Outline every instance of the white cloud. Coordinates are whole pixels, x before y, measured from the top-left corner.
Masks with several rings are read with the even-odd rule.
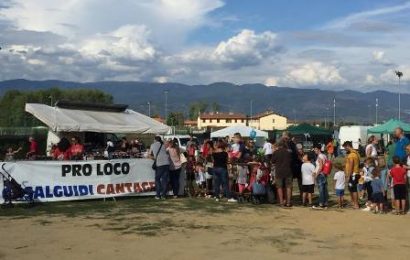
[[[410,2],[405,2],[398,5],[386,7],[355,13],[339,19],[333,21],[327,24],[324,28],[329,29],[337,29],[349,27],[353,24],[362,22],[377,17],[396,13],[410,10]]]
[[[339,70],[335,66],[331,65],[326,65],[320,62],[312,62],[299,66],[290,69],[286,76],[283,78],[284,82],[290,85],[308,86],[323,85],[333,85],[344,84],[346,80],[341,76]]]
[[[262,60],[267,58],[275,52],[276,44],[275,40],[276,36],[273,32],[267,31],[257,35],[253,30],[243,29],[240,33],[226,41],[220,42],[212,54],[212,58],[219,63],[221,63],[236,68],[238,67],[259,64]]]
[[[151,60],[155,58],[156,52],[155,48],[148,42],[149,34],[145,26],[125,25],[116,30],[102,35],[98,35],[90,39],[85,40],[81,45],[78,51],[85,56],[101,57],[105,57],[117,59],[123,59],[136,61],[143,60]]]

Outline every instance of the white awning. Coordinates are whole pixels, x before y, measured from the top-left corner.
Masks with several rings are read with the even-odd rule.
[[[142,114],[136,112],[127,108],[124,112],[114,112],[96,111],[84,110],[68,109],[56,107],[52,107],[42,104],[26,103],[25,110],[30,113],[49,127],[56,132],[89,132],[112,133],[140,133],[163,134],[169,131],[170,127]]]
[[[211,138],[223,137],[230,136],[234,135],[235,133],[239,133],[244,137],[249,137],[252,130],[256,132],[256,137],[259,137],[268,138],[268,133],[266,132],[242,125],[234,125],[211,133]]]

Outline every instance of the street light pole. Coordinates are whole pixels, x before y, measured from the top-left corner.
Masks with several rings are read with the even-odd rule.
[[[148,116],[151,117],[151,105],[150,101],[147,102],[148,108]]]
[[[400,80],[403,75],[403,73],[402,72],[397,70],[398,71],[395,71],[396,76],[397,74],[398,80],[398,118],[400,121],[401,117],[401,99],[400,84]]]
[[[337,126],[336,125],[336,100],[334,97],[333,102],[333,127]]]

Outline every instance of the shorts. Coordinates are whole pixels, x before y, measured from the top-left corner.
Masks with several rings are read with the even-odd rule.
[[[385,200],[384,199],[383,193],[381,192],[376,192],[378,193],[373,193],[372,196],[372,202],[375,203],[379,204],[384,203]]]
[[[287,177],[279,178],[281,177],[276,177],[275,180],[275,184],[277,188],[281,188],[285,187],[287,188],[291,188],[293,184],[293,180],[292,177]]]
[[[396,186],[395,184],[393,188],[394,192],[394,199],[397,200],[405,200],[407,197],[406,185],[404,184],[397,184]]]
[[[358,183],[360,176],[359,174],[352,174],[349,178],[348,185],[348,189],[350,193],[357,192],[358,192]]]
[[[357,187],[358,187],[358,191],[360,192],[364,190],[364,184],[358,184]]]
[[[314,187],[315,185],[313,184],[311,185],[302,185],[302,192],[305,193],[314,193]]]
[[[344,196],[344,194],[345,190],[343,189],[336,189],[335,192],[336,196],[340,197]]]

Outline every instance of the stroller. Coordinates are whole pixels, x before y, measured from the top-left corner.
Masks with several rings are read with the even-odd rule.
[[[1,167],[0,174],[3,178],[3,182],[4,186],[2,193],[3,198],[4,200],[4,204],[0,207],[5,208],[13,207],[12,200],[19,201],[28,201],[31,206],[34,202],[32,189],[25,187],[17,182],[7,171],[5,168],[5,163],[3,163]]]

